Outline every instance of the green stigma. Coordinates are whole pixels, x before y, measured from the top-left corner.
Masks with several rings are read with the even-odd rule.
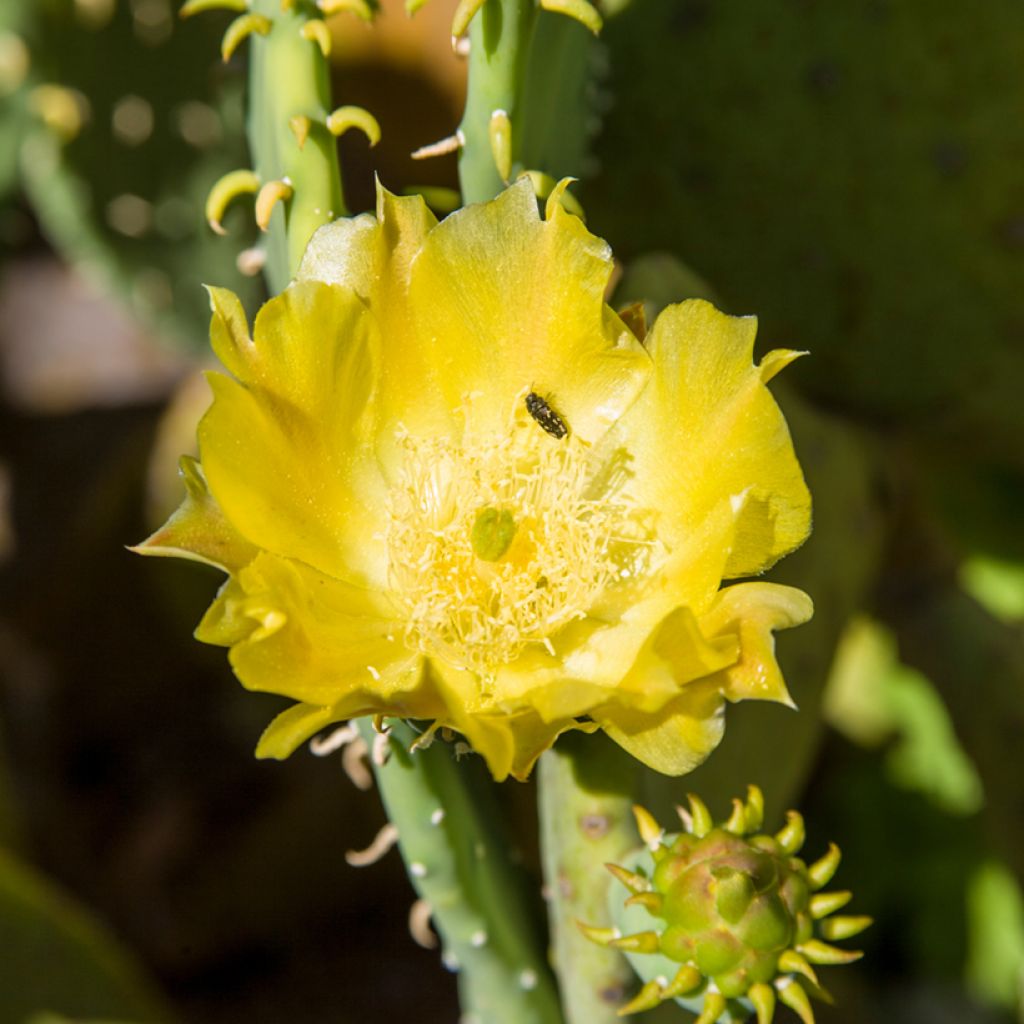
[[[506,554],[515,536],[517,528],[514,518],[509,510],[487,507],[478,512],[471,531],[471,538],[473,550],[476,556],[482,560],[490,562],[498,561]]]

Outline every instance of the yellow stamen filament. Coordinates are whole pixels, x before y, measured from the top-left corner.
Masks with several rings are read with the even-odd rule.
[[[485,676],[516,658],[528,645],[539,645],[554,654],[553,636],[563,627],[584,617],[609,587],[629,582],[650,572],[653,548],[640,511],[612,492],[590,494],[595,476],[585,444],[570,439],[557,444],[531,424],[519,424],[511,433],[461,447],[446,439],[420,440],[403,436],[404,468],[391,497],[387,535],[392,593],[406,617],[408,645],[426,654]]]

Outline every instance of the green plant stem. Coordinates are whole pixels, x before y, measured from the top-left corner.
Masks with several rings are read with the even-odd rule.
[[[594,81],[595,48],[600,45],[591,32],[578,22],[565,15],[539,10],[534,28],[523,93],[519,155],[525,168],[543,171],[557,180],[565,176],[583,177],[586,167],[589,143],[599,121],[594,102],[596,87]]]
[[[568,1024],[611,1024],[620,1020],[616,1012],[634,976],[623,955],[585,939],[576,921],[603,927],[611,925],[606,894],[612,879],[603,866],[609,862],[621,862],[624,854],[639,845],[631,809],[639,769],[636,762],[604,737],[575,734],[562,737],[556,747],[542,755],[539,767],[539,804],[543,861],[555,968],[560,982],[563,1010]]]
[[[472,787],[471,764],[457,764],[450,744],[439,742],[410,754],[409,749],[418,736],[406,723],[391,719],[390,758],[374,769],[384,806],[399,835],[399,845],[416,892],[431,905],[434,923],[443,943],[446,964],[459,971],[460,998],[465,1019],[478,1024],[558,1024],[561,1020],[555,988],[525,908],[529,906],[519,874],[511,869],[505,849],[486,811],[488,789]],[[372,745],[376,736],[369,718],[359,720],[361,736]]]
[[[511,121],[513,177],[521,165],[522,109],[531,39],[537,16],[536,0],[487,0],[471,22],[469,33],[470,45],[467,101],[460,129],[464,140],[459,163],[460,184],[464,203],[485,201],[498,193],[504,186],[491,153],[489,128],[492,112],[504,109]]]
[[[310,237],[318,227],[346,214],[335,138],[327,131],[325,121],[332,108],[328,64],[316,43],[301,36],[302,25],[319,15],[314,4],[300,0],[291,11],[282,12],[280,0],[253,0],[252,11],[273,21],[268,35],[253,34],[247,43],[251,48],[248,134],[255,170],[263,183],[284,179],[295,189],[291,198],[276,207],[269,223],[265,275],[272,294],[281,291],[293,277]],[[290,122],[296,117],[309,117],[312,127],[301,149]]]

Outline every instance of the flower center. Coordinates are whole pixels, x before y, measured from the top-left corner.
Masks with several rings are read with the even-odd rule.
[[[610,473],[596,479],[586,445],[572,437],[555,440],[530,423],[517,425],[510,434],[460,446],[448,440],[402,437],[403,469],[391,495],[387,536],[390,582],[394,597],[407,621],[407,644],[425,654],[483,674],[514,659],[530,644],[540,644],[553,654],[552,636],[569,622],[583,618],[603,594],[649,573],[655,544],[649,516],[620,495]]]

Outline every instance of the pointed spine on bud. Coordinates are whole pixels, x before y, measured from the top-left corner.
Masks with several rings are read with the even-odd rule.
[[[643,985],[635,997],[617,1010],[618,1017],[627,1016],[652,1009],[662,1001],[662,990],[658,981],[652,980]]]
[[[650,813],[640,805],[633,805],[633,812],[639,834],[649,850],[653,850],[660,846],[665,832]]]
[[[772,1024],[776,1003],[775,989],[766,983],[759,983],[752,986],[748,993],[748,997],[753,1005],[757,1016],[757,1024]]]
[[[853,894],[849,891],[836,891],[828,893],[817,893],[811,898],[809,906],[811,916],[816,920],[820,920],[832,914],[848,904]]]
[[[819,928],[823,938],[829,941],[840,941],[854,937],[870,927],[873,922],[871,916],[841,916],[822,921]]]
[[[729,817],[723,826],[725,830],[735,835],[740,836],[744,835],[747,831],[746,820],[746,810],[742,801],[735,797],[732,802],[732,810]]]
[[[223,37],[221,45],[221,55],[224,63],[228,63],[239,45],[252,34],[268,35],[272,28],[272,23],[270,19],[262,15],[254,13],[246,13],[235,19],[228,27]]]
[[[726,1001],[722,993],[709,991],[705,997],[703,1008],[701,1013],[694,1024],[714,1024],[726,1009]]]
[[[692,993],[702,985],[704,980],[699,970],[691,965],[683,965],[662,992],[662,999],[672,999]]]
[[[860,951],[844,950],[820,940],[812,939],[798,947],[800,953],[810,962],[820,965],[840,965],[852,963],[860,959],[864,954]]]
[[[632,895],[636,895],[650,892],[652,887],[649,879],[638,873],[632,872],[616,864],[609,863],[604,866],[629,890]]]
[[[804,989],[798,982],[793,981],[787,984],[781,982],[777,984],[778,995],[781,1002],[796,1013],[804,1024],[815,1024],[815,1020],[809,997]]]
[[[779,959],[778,966],[780,971],[791,974],[800,974],[817,986],[818,978],[810,963],[799,953],[794,950],[786,950]]]
[[[308,41],[316,43],[325,59],[329,57],[332,49],[332,37],[323,19],[314,18],[305,22],[300,30],[301,36]]]
[[[838,867],[841,859],[841,853],[839,847],[832,843],[827,853],[807,869],[814,891],[818,891],[830,882]]]
[[[228,173],[216,182],[209,193],[205,207],[206,221],[214,232],[221,235],[226,235],[222,222],[228,206],[238,196],[257,193],[260,187],[259,178],[252,170],[240,169]]]
[[[755,785],[749,785],[747,791],[747,797],[745,805],[746,829],[747,833],[756,833],[762,828],[764,819],[764,797],[760,788]]]
[[[625,952],[640,953],[656,953],[659,948],[659,938],[657,933],[653,931],[645,931],[612,939],[608,945]]]
[[[604,946],[610,946],[613,941],[621,936],[617,928],[609,927],[601,927],[593,926],[581,921],[576,921],[577,926],[584,936],[594,943]]]
[[[326,126],[332,135],[339,137],[351,129],[356,129],[362,132],[367,138],[371,147],[375,147],[381,139],[381,128],[375,117],[367,110],[359,106],[347,105],[336,109],[326,118]]]
[[[775,836],[777,841],[788,854],[796,854],[802,847],[806,837],[805,826],[803,818],[798,812],[791,810],[787,812],[787,823]]]
[[[406,0],[405,5],[406,14],[411,17],[422,7],[423,7],[428,0]]]
[[[851,963],[862,954],[833,947],[827,940],[856,934],[871,922],[865,917],[828,917],[851,899],[848,892],[815,893],[835,873],[839,855],[835,845],[811,868],[794,855],[804,841],[803,817],[791,810],[785,826],[774,836],[750,831],[750,825],[763,820],[763,796],[751,786],[745,800],[734,800],[727,821],[716,825],[704,803],[694,795],[680,815],[686,832],[666,838],[655,819],[642,806],[633,809],[645,847],[631,854],[631,869],[613,864],[605,865],[631,895],[624,901],[630,912],[625,918],[611,917],[621,928],[580,928],[594,941],[629,953],[631,962],[636,954],[657,953],[681,965],[671,984],[651,964],[651,975],[637,967],[646,984],[621,1013],[639,1013],[667,1000],[703,991],[703,1006],[698,1020],[710,1024],[727,1012],[735,1019],[743,1015],[739,1000],[747,998],[757,1014],[757,1024],[771,1024],[779,1001],[812,1024],[811,998],[829,1001],[817,977],[816,966]]]
[[[294,190],[291,184],[285,180],[277,180],[266,183],[261,187],[257,196],[255,207],[255,217],[257,224],[262,231],[266,232],[269,228],[270,221],[274,208],[278,202],[286,202],[291,199],[294,194]]]
[[[603,25],[603,20],[597,9],[587,0],[540,0],[541,9],[554,13],[562,14],[572,18],[580,23],[595,35],[599,34]]]
[[[707,807],[699,797],[691,793],[687,797],[690,808],[690,814],[692,822],[691,833],[698,838],[702,838],[708,834],[713,827],[713,819]]]
[[[634,906],[639,905],[644,907],[651,914],[656,916],[660,915],[663,905],[663,897],[659,894],[651,892],[639,892],[629,897],[625,902],[625,906]]]

